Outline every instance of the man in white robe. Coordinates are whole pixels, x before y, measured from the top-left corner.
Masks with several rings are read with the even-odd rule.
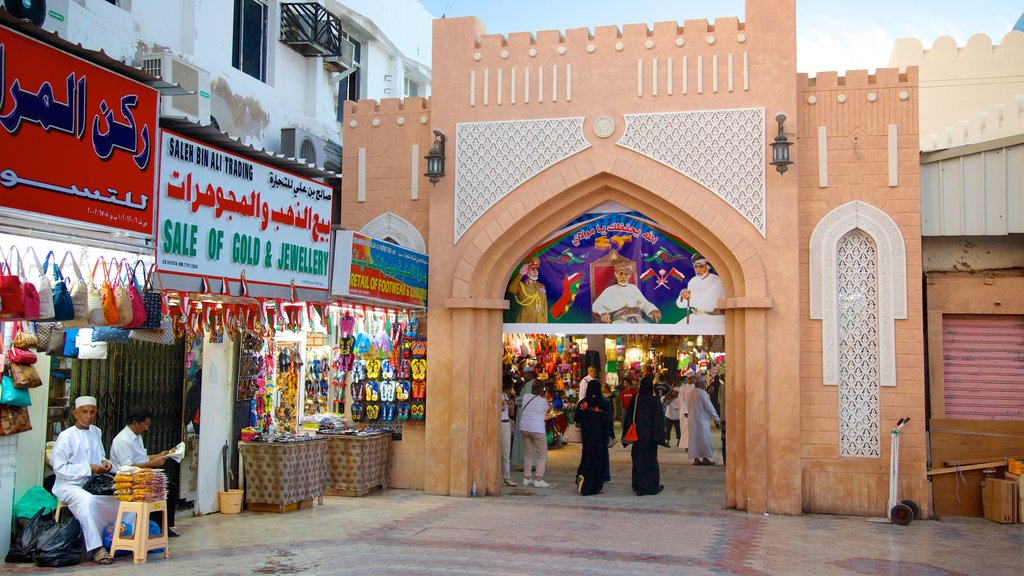
[[[102,544],[101,534],[104,527],[115,519],[119,502],[112,496],[96,496],[85,491],[82,487],[93,474],[110,473],[113,464],[105,458],[100,429],[93,425],[97,415],[96,398],[87,396],[76,398],[74,413],[75,426],[65,430],[58,436],[52,451],[50,463],[57,477],[52,492],[60,501],[64,502],[81,525],[86,548],[97,563],[108,564],[113,560]]]
[[[149,455],[145,448],[142,436],[150,427],[152,422],[152,411],[142,408],[137,408],[129,412],[126,419],[128,423],[114,438],[111,444],[110,458],[115,469],[125,466],[134,466],[140,468],[162,469],[167,461],[168,450],[156,455]],[[175,527],[176,509],[179,497],[178,485],[168,479],[167,491],[168,537],[178,537]]]
[[[718,275],[711,273],[708,261],[698,253],[694,253],[691,259],[695,274],[689,281],[686,288],[680,291],[676,304],[681,309],[692,308],[689,314],[677,323],[687,324],[693,334],[724,334],[725,326],[724,311],[716,309],[718,300],[725,297],[724,287]]]
[[[688,423],[689,427],[689,442],[688,457],[694,459],[694,465],[712,465],[713,463],[710,459],[713,454],[710,431],[710,425],[711,421],[718,423],[720,419],[705,389],[706,383],[699,380],[694,389],[688,391],[686,399],[689,411]]]
[[[645,297],[637,286],[629,282],[632,275],[632,268],[628,261],[621,261],[615,268],[616,284],[606,288],[592,304],[592,312],[598,314],[602,323],[648,323],[643,317],[644,313],[656,323],[661,322],[661,311]]]

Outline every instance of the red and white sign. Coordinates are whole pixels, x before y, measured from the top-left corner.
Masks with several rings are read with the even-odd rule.
[[[0,203],[0,207],[15,209],[144,234],[152,234],[155,199],[158,93],[150,88],[0,26]]]

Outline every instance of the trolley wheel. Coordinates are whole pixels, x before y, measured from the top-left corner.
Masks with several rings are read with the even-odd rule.
[[[921,511],[919,505],[915,501],[908,499],[901,501],[901,505],[902,504],[910,508],[913,513],[913,519],[919,519],[921,516]]]
[[[899,502],[893,506],[890,511],[890,515],[892,522],[898,525],[903,526],[909,525],[913,521],[914,517],[913,510],[908,506]]]

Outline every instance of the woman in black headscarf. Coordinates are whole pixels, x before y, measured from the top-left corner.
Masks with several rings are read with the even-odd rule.
[[[658,445],[665,444],[664,427],[664,417],[660,402],[654,395],[653,376],[648,374],[643,377],[636,397],[633,401],[633,409],[625,411],[622,430],[627,431],[631,425],[635,423],[638,440],[632,444],[632,489],[637,496],[658,494],[663,488],[660,482],[660,473],[657,457]]]
[[[614,420],[611,403],[601,393],[601,384],[596,378],[587,383],[586,396],[578,403],[574,420],[581,426],[582,446],[581,460],[577,470],[577,490],[582,495],[591,495],[599,493],[603,488],[609,466],[609,441],[614,439]]]

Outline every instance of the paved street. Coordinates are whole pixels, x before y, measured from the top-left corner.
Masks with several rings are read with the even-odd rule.
[[[723,467],[691,467],[681,450],[661,451],[666,491],[659,495],[639,498],[629,494],[629,452],[620,448],[613,452],[613,481],[601,495],[584,498],[575,494],[571,476],[579,454],[578,444],[551,452],[550,488],[515,487],[501,497],[449,498],[402,490],[390,490],[360,498],[326,497],[324,505],[285,514],[243,512],[239,515],[216,515],[178,520],[181,537],[173,540],[170,560],[154,556],[145,566],[146,574],[242,575],[259,574],[373,574],[560,575],[762,574],[923,575],[1020,574],[1024,559],[1024,525],[1001,525],[977,519],[954,518],[915,522],[907,527],[869,522],[863,518],[810,515],[801,517],[759,516],[724,509]],[[69,574],[137,575],[139,568],[126,558],[104,568],[90,562],[60,571]],[[48,569],[6,565],[12,574],[54,573]]]

